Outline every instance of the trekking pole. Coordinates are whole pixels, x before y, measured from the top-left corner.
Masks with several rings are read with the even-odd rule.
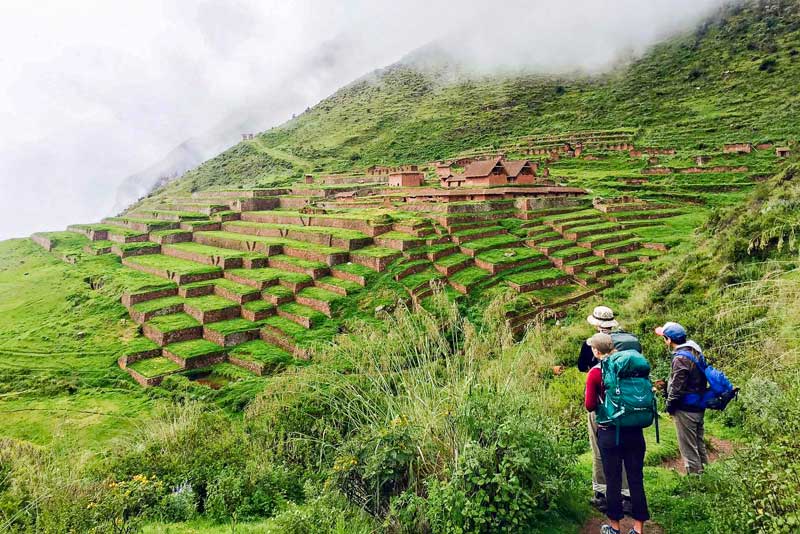
[[[653,403],[654,402],[655,423],[656,437],[656,443],[660,443],[659,419],[659,413],[657,407],[657,402],[655,398],[654,397]]]

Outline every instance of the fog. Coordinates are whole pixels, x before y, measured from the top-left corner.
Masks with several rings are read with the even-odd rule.
[[[342,0],[335,2],[304,0],[140,0],[125,3],[96,0],[3,0],[0,4],[0,192],[0,239],[28,235],[34,231],[63,229],[69,223],[98,221],[145,192],[162,173],[180,172],[236,143],[241,132],[259,132],[285,121],[356,78],[391,63],[430,43],[477,72],[523,68],[542,72],[601,71],[622,57],[631,58],[671,33],[688,28],[724,3],[719,0],[576,0],[570,3],[514,0],[492,2],[428,0]]]

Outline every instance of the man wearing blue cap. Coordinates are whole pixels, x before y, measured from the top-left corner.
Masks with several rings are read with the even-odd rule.
[[[663,338],[672,355],[671,371],[667,387],[666,409],[675,421],[679,447],[687,472],[701,474],[708,461],[704,438],[704,409],[685,402],[685,397],[690,394],[703,394],[707,388],[707,381],[704,373],[692,359],[678,352],[687,351],[694,355],[697,362],[703,359],[701,348],[693,341],[687,339],[687,333],[684,327],[674,322],[668,322],[655,329],[655,333]]]

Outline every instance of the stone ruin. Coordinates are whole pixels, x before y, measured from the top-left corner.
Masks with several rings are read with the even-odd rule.
[[[749,143],[733,143],[729,144],[723,144],[723,153],[742,154],[750,154],[753,150],[753,145]]]

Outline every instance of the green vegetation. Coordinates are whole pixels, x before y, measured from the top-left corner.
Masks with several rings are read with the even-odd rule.
[[[564,273],[560,270],[550,268],[552,269],[544,269],[532,271],[528,271],[512,274],[505,278],[509,281],[521,285],[533,283],[545,280],[564,278]]]
[[[189,360],[205,356],[224,353],[224,349],[218,345],[204,339],[193,340],[178,342],[170,344],[164,347],[164,350],[176,355],[184,360]]]
[[[243,360],[251,361],[265,365],[269,373],[275,372],[294,363],[294,360],[290,354],[283,350],[260,340],[255,340],[238,345],[228,352],[230,355]]]
[[[338,301],[342,299],[342,295],[323,289],[316,287],[309,287],[302,290],[298,293],[298,296],[303,296],[326,302],[330,303]]]
[[[193,242],[186,242],[167,245],[170,249],[179,250],[185,252],[208,256],[218,256],[222,258],[234,258],[245,257],[248,253],[240,251],[205,245]]]
[[[321,226],[306,226],[290,224],[258,223],[249,222],[233,221],[225,224],[227,226],[283,230],[293,232],[299,232],[313,234],[329,235],[335,238],[344,239],[366,239],[369,237],[364,233],[352,230],[333,228]]]
[[[474,266],[470,266],[461,270],[449,277],[449,280],[468,288],[481,281],[489,277],[489,272]]]
[[[181,274],[201,274],[206,273],[221,272],[220,267],[206,265],[191,261],[158,254],[153,255],[135,256],[126,260],[131,264],[152,268],[166,270]]]
[[[348,294],[359,291],[364,288],[358,284],[354,282],[333,277],[332,275],[327,277],[323,277],[317,280],[321,283],[340,288],[346,291]]]
[[[163,375],[174,372],[180,369],[180,366],[168,358],[162,357],[155,357],[136,362],[130,365],[129,367],[146,378],[150,378]]]
[[[201,297],[188,298],[184,301],[186,306],[202,311],[211,311],[229,308],[238,305],[234,302],[216,295],[206,295]]]
[[[263,292],[264,295],[269,295],[282,298],[293,297],[294,294],[292,290],[286,287],[278,285],[267,287]]]
[[[275,260],[302,269],[325,269],[328,267],[326,263],[318,261],[304,259],[286,255],[271,256],[270,261]]]
[[[237,283],[227,279],[221,278],[213,281],[213,285],[219,287],[237,295],[247,295],[256,292],[257,290],[249,286],[242,284]]]
[[[334,270],[370,279],[376,276],[377,272],[365,266],[358,264],[349,262],[344,264],[338,264],[332,268]],[[359,253],[363,252],[364,249],[359,249]]]
[[[278,306],[278,310],[297,316],[310,319],[313,324],[317,324],[320,322],[324,321],[325,317],[323,314],[309,307],[294,302],[290,302]]]
[[[182,305],[184,302],[184,298],[177,296],[167,297],[155,299],[139,303],[132,306],[133,310],[138,312],[145,313],[168,308],[177,305]]]
[[[433,263],[446,267],[458,265],[471,260],[472,258],[468,255],[459,253],[455,253],[438,259]]]
[[[537,258],[542,260],[546,260],[545,256],[534,249],[528,248],[509,248],[505,249],[496,249],[480,253],[475,258],[494,264],[514,263],[515,262]]]
[[[274,305],[264,300],[256,300],[249,302],[242,305],[243,309],[253,312],[267,311],[273,309],[274,309]]]
[[[244,332],[259,328],[262,324],[259,322],[254,322],[239,318],[228,320],[205,324],[203,327],[223,335],[227,335],[235,333]]]
[[[709,437],[732,447],[700,477],[682,477],[663,464],[676,458],[675,435],[665,414],[662,444],[653,444],[649,429],[646,482],[654,520],[670,532],[792,532],[798,523],[800,406],[798,234],[800,197],[798,159],[778,162],[768,149],[749,155],[721,154],[722,142],[784,143],[797,138],[800,9],[795,1],[733,6],[694,31],[658,46],[630,65],[605,75],[568,78],[531,76],[470,78],[430,56],[422,68],[400,63],[352,84],[286,124],[236,146],[142,201],[140,222],[162,229],[176,224],[148,217],[187,215],[167,205],[170,198],[203,205],[187,195],[212,187],[289,186],[305,172],[354,171],[372,164],[393,165],[447,158],[463,151],[502,150],[517,158],[519,137],[592,130],[645,147],[676,148],[656,161],[588,146],[582,158],[565,157],[548,165],[554,178],[606,198],[626,194],[662,203],[664,218],[646,220],[654,211],[599,213],[583,202],[568,213],[531,209],[523,222],[508,202],[487,205],[484,213],[404,212],[390,207],[329,209],[318,216],[280,209],[281,215],[416,225],[431,216],[469,237],[463,223],[506,228],[511,233],[472,242],[479,258],[496,263],[540,257],[520,240],[528,231],[546,233],[545,219],[597,235],[634,235],[597,249],[644,242],[666,243],[669,253],[642,248],[613,255],[627,272],[602,277],[615,284],[596,298],[558,307],[559,321],[534,320],[516,337],[513,331],[537,306],[553,306],[602,288],[590,275],[612,269],[607,263],[590,266],[571,284],[518,294],[501,281],[529,284],[566,274],[533,262],[493,275],[472,265],[447,278],[452,285],[472,288],[462,297],[438,285],[419,307],[407,306],[409,293],[443,278],[427,260],[409,260],[453,245],[421,246],[380,273],[350,262],[331,270],[370,278],[367,289],[327,276],[329,283],[355,293],[347,297],[315,287],[299,293],[343,305],[332,319],[294,302],[277,310],[313,320],[311,329],[276,314],[264,320],[262,333],[309,360],[301,365],[286,351],[259,340],[224,349],[204,339],[175,343],[165,348],[184,359],[233,354],[267,376],[257,376],[228,362],[180,373],[172,361],[153,356],[130,366],[148,377],[168,373],[159,387],[144,390],[114,364],[119,356],[153,349],[118,301],[123,291],[138,293],[175,284],[121,265],[117,256],[82,254],[87,238],[72,232],[52,232],[53,255],[21,239],[0,244],[0,525],[11,532],[398,532],[580,532],[587,515],[590,492],[582,376],[574,367],[578,346],[592,332],[584,318],[599,302],[614,307],[626,328],[640,337],[656,378],[666,378],[671,359],[651,330],[668,319],[682,321],[713,363],[727,372],[742,393],[725,413],[707,413]],[[711,165],[748,166],[748,172],[647,175],[641,173],[647,164],[686,169],[700,152],[711,155]],[[171,273],[220,273],[220,269],[161,255],[147,255],[125,262]],[[254,282],[309,283],[310,276],[272,268],[231,271]],[[154,318],[148,324],[164,332],[200,325],[189,315],[178,313]],[[262,325],[237,318],[206,326],[229,334]],[[213,295],[186,300],[205,310],[235,304]],[[183,299],[168,297],[134,305],[138,311],[154,311]],[[398,251],[369,246],[363,257],[399,257]],[[437,260],[438,266],[468,263],[468,256],[459,253]],[[224,279],[218,286],[243,296],[252,290]],[[394,275],[418,264],[428,268],[396,282]],[[571,242],[553,258],[588,252]],[[264,292],[292,298],[292,289],[275,285]],[[256,300],[243,308],[268,311],[272,305]],[[592,256],[569,263],[582,266],[599,260]],[[195,242],[179,247],[209,253]],[[301,241],[304,250],[329,250]]]
[[[200,326],[200,323],[192,317],[184,313],[177,313],[173,314],[154,317],[145,323],[151,326],[160,332],[165,333],[184,329],[192,327]]]
[[[520,242],[519,238],[515,236],[505,234],[507,235],[501,235],[483,238],[463,243],[463,247],[470,250],[477,251],[485,250],[493,248],[503,247],[507,245],[516,244]]]
[[[398,250],[382,247],[374,246],[370,246],[353,251],[353,254],[359,256],[363,256],[375,258],[381,258],[390,257],[398,254]],[[338,270],[341,266],[337,265],[336,267]]]

